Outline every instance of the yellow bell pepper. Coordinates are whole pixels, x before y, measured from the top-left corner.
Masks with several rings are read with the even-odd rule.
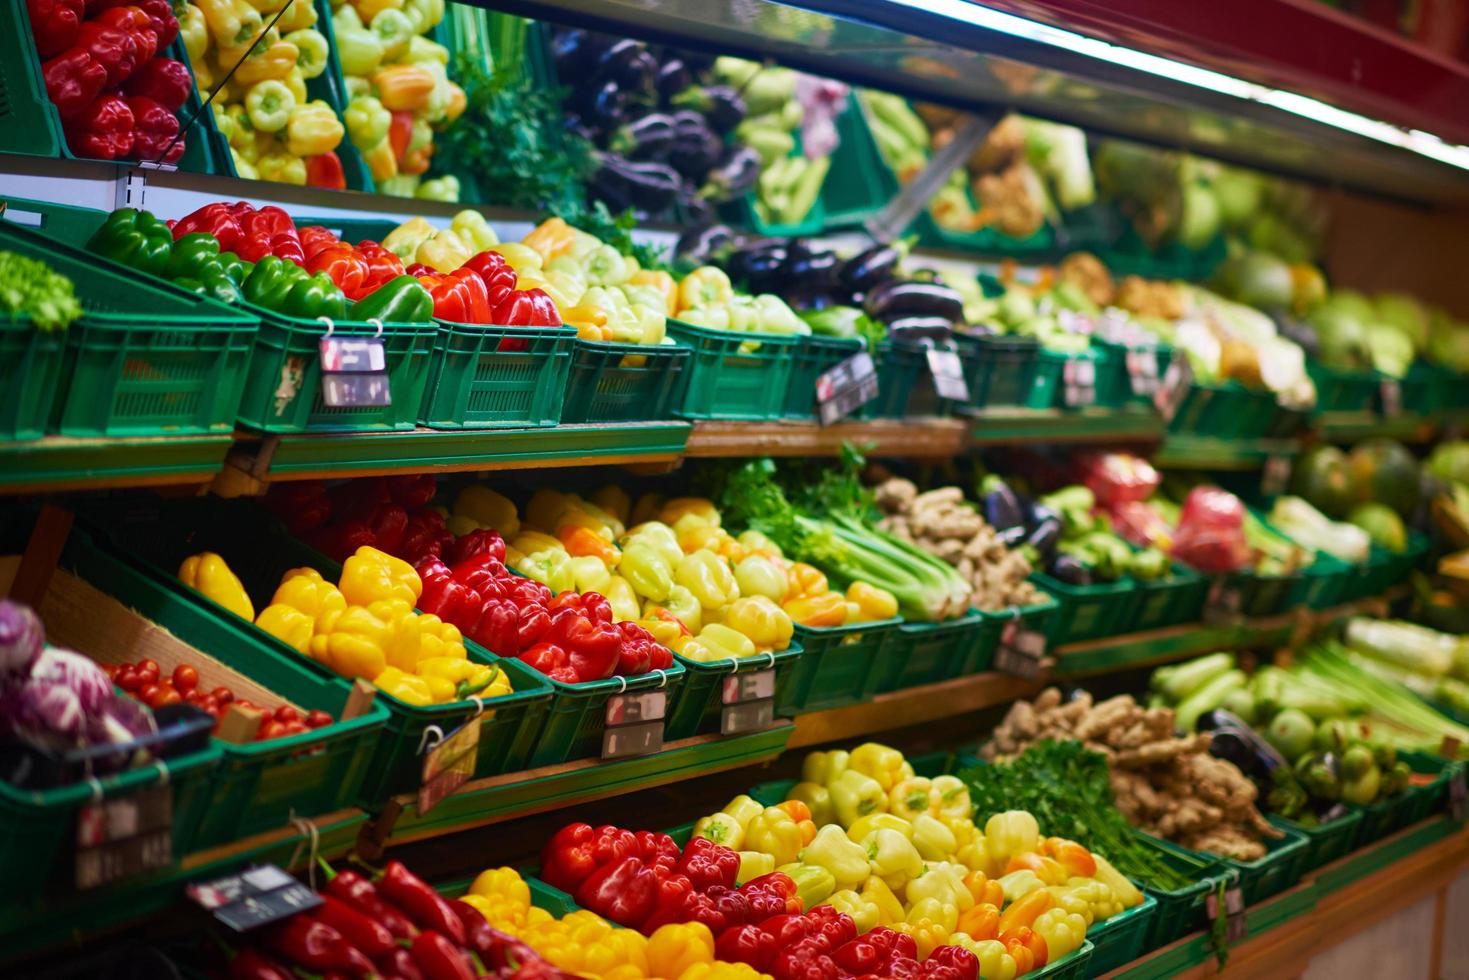
[[[775,860],[772,855],[757,851],[749,850],[740,850],[739,854],[741,863],[737,876],[737,883],[741,884],[752,879],[774,871],[776,866]]]
[[[863,886],[860,895],[862,899],[875,905],[879,915],[879,924],[891,926],[903,920],[905,912],[901,902],[886,883],[878,875],[871,875]]]
[[[395,667],[385,667],[373,680],[374,685],[385,693],[407,704],[414,706],[426,706],[435,703],[433,691],[428,681]]]
[[[913,839],[915,846],[926,860],[955,860],[959,849],[955,835],[946,825],[928,814],[924,813],[918,815],[913,821]]]
[[[362,158],[374,180],[380,182],[386,181],[398,175],[397,161],[388,138],[384,136],[381,141],[374,146],[361,151]]]
[[[701,963],[692,965],[684,973],[670,980],[772,980],[769,976],[744,963],[730,963],[722,961],[715,961],[711,963]]]
[[[714,938],[708,926],[698,922],[659,926],[648,939],[646,951],[647,966],[654,976],[667,978],[681,976],[692,964],[713,962],[714,956]]]
[[[177,8],[180,27],[180,34],[190,61],[194,63],[196,79],[198,74],[197,65],[204,57],[210,45],[209,32],[202,10],[193,2],[188,2]],[[197,84],[207,92],[209,86],[200,80]]]
[[[200,10],[215,44],[223,48],[233,47],[248,43],[261,33],[263,25],[260,12],[244,0],[193,0]]]
[[[793,562],[787,569],[787,578],[789,590],[785,597],[787,601],[801,597],[819,595],[830,592],[827,577],[818,568],[802,562]]]
[[[474,255],[499,243],[499,238],[482,213],[472,209],[463,209],[452,217],[450,228],[469,248]]]
[[[673,526],[686,517],[690,517],[698,522],[714,526],[720,526],[722,522],[721,515],[711,500],[705,498],[689,497],[671,498],[663,504],[655,519],[666,525]]]
[[[241,582],[221,556],[212,552],[203,552],[186,558],[179,568],[178,576],[181,582],[238,616],[253,621],[255,617],[253,605]]]
[[[927,959],[938,947],[947,944],[951,931],[941,922],[937,922],[925,915],[919,915],[894,924],[891,928],[910,936],[916,943],[919,960]]]
[[[742,596],[761,596],[769,599],[776,603],[781,602],[788,588],[785,572],[769,559],[759,555],[747,555],[740,560],[735,567],[736,581]]]
[[[984,834],[989,854],[994,861],[1004,864],[1012,857],[1024,853],[1035,851],[1039,845],[1039,827],[1035,817],[1025,811],[1012,810],[992,815],[985,823]]]
[[[852,769],[845,769],[828,785],[837,819],[844,826],[849,826],[861,817],[877,812],[885,812],[887,800],[881,786],[869,776]]]
[[[470,247],[451,229],[445,229],[437,232],[431,237],[420,243],[415,253],[415,260],[441,273],[447,273],[459,268],[474,254]]]
[[[391,111],[413,111],[424,107],[435,87],[435,75],[423,65],[411,64],[407,65],[394,65],[379,69],[371,78],[378,99]]]
[[[974,898],[965,884],[964,875],[968,872],[962,866],[945,861],[925,862],[925,872],[908,882],[905,888],[904,897],[910,905],[929,899],[935,900],[944,905],[951,905],[959,912],[965,911],[975,904]]]
[[[711,551],[698,551],[686,555],[679,563],[675,572],[675,581],[689,590],[705,610],[720,609],[739,597],[738,587],[733,573],[723,558]]]
[[[453,624],[445,623],[433,614],[425,614],[418,617],[418,623],[420,631],[420,660],[439,658],[462,660],[466,658],[462,634]]]
[[[832,874],[837,889],[854,889],[860,887],[871,874],[866,849],[849,838],[842,828],[834,824],[828,824],[817,831],[815,838],[799,852],[799,860],[804,863],[823,867]]]
[[[305,76],[299,66],[292,69],[281,81],[291,93],[298,107],[306,105],[310,101],[305,82]],[[282,131],[289,135],[289,118],[288,116],[287,129]],[[281,133],[276,133],[278,140]]]
[[[942,775],[933,779],[931,785],[931,814],[942,819],[962,819],[968,822],[973,810],[967,785],[956,776]]]
[[[695,823],[692,836],[706,839],[733,850],[740,850],[743,844],[745,834],[744,823],[733,814],[721,811],[701,818]]]
[[[703,266],[686,275],[679,284],[678,298],[680,311],[698,307],[718,307],[730,302],[733,295],[733,287],[729,278],[721,269],[711,266]]]
[[[933,805],[932,790],[932,780],[922,777],[916,777],[899,782],[889,790],[889,801],[888,812],[912,821],[920,814],[930,814]]]
[[[844,625],[849,617],[848,604],[840,593],[831,591],[812,595],[787,598],[782,604],[782,608],[793,621],[807,627],[822,628]]]
[[[839,912],[850,916],[857,928],[859,934],[864,934],[880,924],[880,917],[877,905],[873,902],[863,898],[858,892],[848,889],[835,891],[823,904],[831,906]]]
[[[336,150],[345,133],[345,129],[335,112],[327,103],[318,100],[299,105],[292,110],[286,129],[287,147],[291,153],[301,156],[315,156]]]
[[[996,860],[989,848],[987,839],[982,835],[976,834],[973,840],[966,843],[961,843],[957,857],[960,862],[972,870],[981,871],[988,875],[999,875],[1003,870],[1004,864]],[[957,822],[949,821],[946,825],[953,829]]]
[[[674,648],[679,655],[691,660],[702,662],[714,662],[724,660],[737,660],[756,656],[758,652],[753,642],[743,634],[720,623],[708,623],[703,626],[698,635],[680,638]]]
[[[314,4],[298,2],[289,3],[289,5],[276,24],[277,29],[284,33],[295,32],[312,28],[318,22],[318,15]]]
[[[900,781],[904,758],[898,750],[871,741],[860,745],[852,751],[848,761],[848,768],[872,777],[880,786],[886,794]]]
[[[439,679],[449,684],[451,696],[443,699],[449,701],[463,700],[470,696],[476,696],[485,699],[495,696],[490,690],[497,678],[505,676],[499,668],[464,659],[437,657],[418,660],[415,673],[426,679]]]
[[[786,650],[790,645],[794,627],[792,619],[774,602],[762,594],[734,599],[723,613],[723,624],[749,638],[759,650]]]
[[[341,612],[318,622],[318,629],[311,642],[311,656],[347,678],[363,677],[374,681],[388,665],[388,649],[392,645],[395,633],[393,624],[385,622],[363,606],[350,606]]]
[[[252,85],[261,81],[285,78],[298,63],[299,51],[295,44],[279,38],[266,47],[256,49],[241,62],[234,75],[234,80],[243,85]],[[229,61],[232,53],[221,51],[222,57]]]
[[[469,889],[469,894],[483,896],[500,896],[527,906],[531,903],[531,898],[528,885],[515,869],[508,867],[483,870],[474,880]]]
[[[838,776],[848,768],[849,753],[843,749],[824,752],[813,752],[808,754],[802,762],[801,780],[830,788]]]
[[[759,851],[774,856],[777,866],[794,862],[801,850],[802,845],[800,828],[788,812],[775,807],[769,807],[750,819],[744,837],[744,849]]]
[[[662,297],[665,316],[674,316],[678,311],[678,284],[667,271],[640,270],[630,275],[628,283],[651,287]]]
[[[541,255],[543,263],[547,263],[564,254],[569,254],[575,239],[575,230],[559,217],[551,217],[530,231],[521,242]]]
[[[867,849],[872,874],[882,878],[887,885],[895,890],[901,889],[912,879],[924,873],[924,863],[913,843],[897,831],[889,829],[879,829],[867,835],[859,843]]]
[[[416,571],[407,562],[365,544],[344,562],[339,584],[342,593],[348,604],[365,606],[377,601],[396,598],[413,606],[422,592],[422,582]]]
[[[290,605],[274,602],[261,612],[256,620],[256,625],[270,634],[303,654],[309,654],[310,642],[314,632],[315,622],[311,616]]]
[[[487,249],[503,256],[507,263],[520,275],[532,273],[539,273],[542,267],[542,260],[540,254],[533,249],[518,242],[502,242]]]
[[[609,576],[602,593],[607,599],[612,609],[614,622],[641,619],[642,612],[636,596],[629,581],[618,573]]]
[[[419,246],[433,237],[439,231],[423,217],[415,217],[400,224],[384,237],[381,244],[394,253],[407,264],[414,262]]]
[[[1053,908],[1038,916],[1031,927],[1033,931],[1041,936],[1045,941],[1047,949],[1047,963],[1053,962],[1079,948],[1084,941],[1086,923],[1080,915],[1058,908]]]
[[[848,602],[856,605],[860,612],[860,619],[866,621],[888,619],[897,615],[897,599],[891,592],[859,581],[853,583],[848,587],[845,597]]]
[[[291,184],[297,186],[306,186],[306,170],[304,160],[299,157],[279,152],[262,154],[255,162],[258,175],[261,180]]]
[[[467,486],[456,495],[452,508],[453,514],[469,518],[477,522],[478,526],[496,529],[508,541],[514,539],[520,532],[520,522],[515,504],[503,495],[482,484],[475,483]]]
[[[1046,885],[1035,872],[1027,869],[1008,873],[1000,877],[998,881],[1002,888],[1007,903],[1017,902],[1037,891],[1043,891]]]
[[[882,829],[895,830],[911,841],[914,836],[914,827],[912,823],[894,815],[883,812],[874,812],[861,817],[847,825],[847,833],[853,840],[860,841],[875,830]]]

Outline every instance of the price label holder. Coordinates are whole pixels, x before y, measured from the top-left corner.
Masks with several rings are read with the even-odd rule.
[[[1096,401],[1095,378],[1095,362],[1086,358],[1070,358],[1064,362],[1062,374],[1062,401],[1067,408],[1081,408],[1093,405]]]
[[[214,919],[240,934],[322,905],[323,901],[313,890],[275,865],[257,865],[237,873],[208,881],[190,883],[185,891],[193,902],[211,913]]]
[[[1262,469],[1261,492],[1268,497],[1277,496],[1285,492],[1289,483],[1293,467],[1292,459],[1288,456],[1275,455],[1267,458]]]
[[[602,758],[610,759],[653,754],[662,750],[667,707],[666,676],[662,671],[654,671],[660,675],[660,688],[637,692],[620,692],[610,696],[606,707],[605,728],[602,747]],[[625,686],[626,680],[618,676],[619,681]]]
[[[1230,581],[1227,576],[1218,576],[1212,581],[1203,610],[1203,621],[1210,625],[1231,624],[1237,622],[1240,617],[1241,597],[1238,585]]]
[[[1402,414],[1402,402],[1400,382],[1396,378],[1384,377],[1380,384],[1379,397],[1382,417],[1393,418]]]
[[[1248,936],[1247,920],[1242,890],[1237,884],[1226,889],[1224,896],[1224,910],[1227,943],[1232,944],[1244,941]],[[1220,914],[1217,894],[1211,890],[1206,896],[1206,914],[1211,921],[1217,919]]]
[[[969,401],[970,393],[963,372],[963,366],[956,350],[929,347],[926,352],[927,361],[934,383],[936,391],[940,398],[965,403]]]
[[[1125,356],[1125,365],[1132,392],[1135,396],[1151,397],[1156,393],[1160,385],[1158,366],[1158,356],[1156,350],[1142,349],[1129,349]]]
[[[421,736],[420,754],[423,759],[416,811],[421,815],[428,813],[444,799],[454,794],[472,777],[476,768],[482,726],[483,704],[475,698],[479,711],[445,736],[437,725],[430,725]]]
[[[862,405],[876,398],[879,389],[874,362],[870,353],[863,350],[842,361],[819,376],[816,381],[815,392],[819,421],[823,426],[832,424],[849,415]]]
[[[994,662],[995,670],[1030,680],[1039,679],[1052,664],[1054,660],[1047,656],[1047,644],[1045,634],[1025,627],[1018,614],[1003,626]]]
[[[753,672],[733,673],[723,679],[721,687],[721,704],[720,733],[727,736],[768,729],[774,722],[773,701],[775,690],[774,654],[770,654],[773,667]],[[738,662],[733,664],[737,672]]]
[[[100,783],[93,780],[94,798],[80,807],[76,826],[75,881],[78,890],[88,890],[170,865],[173,859],[172,838],[173,794],[167,780],[167,769],[161,761],[156,764],[163,775],[162,784],[110,800],[103,799]]]
[[[327,333],[319,340],[322,395],[326,407],[367,407],[391,405],[390,383],[386,365],[385,347],[382,340],[383,324],[377,320],[368,321],[376,324],[378,333],[371,338],[334,336],[334,323],[329,318],[321,317],[327,325]]]
[[[1154,406],[1165,422],[1169,422],[1173,419],[1182,403],[1192,382],[1192,370],[1187,356],[1181,351],[1176,351],[1153,395]]]

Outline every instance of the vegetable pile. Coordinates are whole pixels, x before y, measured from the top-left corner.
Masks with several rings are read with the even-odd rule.
[[[1085,691],[1064,702],[1058,689],[1050,687],[1032,702],[1016,701],[984,749],[986,759],[1011,757],[1034,742],[1046,740],[1076,740],[1107,758],[1116,806],[1133,826],[1187,847],[1241,860],[1253,860],[1266,854],[1265,840],[1282,836],[1256,809],[1257,788],[1233,763],[1210,756],[1208,734],[1176,736],[1174,710],[1162,706],[1143,709],[1130,695],[1121,695],[1096,704]]]
[[[318,709],[304,713],[290,704],[282,704],[273,709],[255,704],[247,699],[237,698],[229,687],[219,686],[209,691],[200,689],[198,668],[186,663],[178,664],[168,677],[163,677],[156,661],[144,659],[135,663],[107,664],[102,668],[115,685],[154,709],[181,702],[200,708],[216,720],[215,733],[219,730],[219,721],[231,705],[262,712],[263,717],[253,740],[261,741],[298,734],[331,724],[333,720],[327,712]]]
[[[10,322],[26,319],[37,329],[44,331],[63,330],[82,315],[84,311],[75,297],[73,282],[41,261],[8,251],[0,251],[0,309]]]

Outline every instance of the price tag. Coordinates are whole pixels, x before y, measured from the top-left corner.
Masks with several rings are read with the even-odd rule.
[[[473,775],[476,767],[481,731],[481,718],[477,713],[424,754],[417,808],[420,815],[430,812],[439,802],[457,792]]]
[[[602,757],[607,759],[656,753],[662,750],[667,702],[667,695],[661,688],[647,691],[616,694],[609,698],[606,711],[606,727],[603,740]]]
[[[172,787],[162,785],[114,799],[85,803],[79,809],[76,829],[75,882],[78,890],[88,890],[171,864],[173,859],[171,822],[173,813]]]
[[[661,688],[633,693],[614,694],[609,698],[606,711],[606,724],[610,726],[638,723],[663,719],[666,715],[667,695]]]
[[[1380,391],[1381,414],[1388,419],[1402,415],[1401,389],[1399,381],[1394,378],[1385,378],[1381,380]]]
[[[970,396],[961,361],[956,351],[929,348],[926,352],[929,369],[932,374],[936,392],[941,398],[961,402],[968,402]]]
[[[872,357],[867,351],[861,351],[839,363],[819,376],[816,381],[815,392],[819,420],[822,425],[829,425],[849,415],[859,407],[878,396],[878,382]]]
[[[775,672],[772,668],[760,671],[732,674],[724,678],[722,685],[722,703],[728,704],[772,698],[775,692]]]
[[[1264,495],[1271,497],[1279,495],[1285,491],[1289,483],[1293,466],[1292,459],[1287,456],[1271,456],[1265,461],[1262,473],[1261,490]]]
[[[1160,381],[1158,369],[1158,359],[1156,351],[1130,349],[1125,356],[1125,364],[1133,394],[1139,396],[1152,397],[1158,389]]]
[[[766,699],[726,705],[721,711],[721,734],[725,736],[765,730],[774,723],[773,699]]]
[[[1248,937],[1247,917],[1241,888],[1237,885],[1227,888],[1225,894],[1225,907],[1223,911],[1226,918],[1226,939],[1228,943],[1233,944],[1241,942]],[[1211,890],[1206,896],[1206,912],[1210,920],[1218,919],[1219,913],[1217,894]]]
[[[238,873],[205,882],[189,883],[185,893],[198,905],[211,912],[215,919],[234,931],[242,933],[320,906],[324,902],[314,891],[275,865],[258,865]]]
[[[1192,371],[1188,358],[1180,351],[1176,351],[1153,396],[1155,408],[1165,421],[1171,421],[1181,405],[1192,382]]]
[[[1052,659],[1046,656],[1046,638],[1044,634],[1024,626],[1020,618],[1009,620],[1003,627],[994,662],[996,670],[1030,680],[1038,679],[1052,663]]]
[[[1095,383],[1095,363],[1089,359],[1081,358],[1071,358],[1064,363],[1062,376],[1063,392],[1063,403],[1066,407],[1075,408],[1087,407],[1095,403],[1096,398]]]
[[[323,403],[329,407],[351,407],[386,406],[392,403],[383,342],[378,338],[344,337],[328,335],[319,341]]]
[[[1203,615],[1204,623],[1212,625],[1231,623],[1237,621],[1240,615],[1241,598],[1239,588],[1224,575],[1215,578],[1207,595]]]

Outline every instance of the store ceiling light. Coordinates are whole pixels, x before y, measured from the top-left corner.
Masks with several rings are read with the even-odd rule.
[[[1408,130],[1342,109],[1316,99],[1254,83],[1222,73],[1121,46],[980,5],[969,0],[889,0],[895,4],[1047,45],[1221,94],[1260,103],[1316,122],[1429,157],[1458,168],[1469,170],[1469,146],[1448,143],[1437,136],[1418,130]]]

